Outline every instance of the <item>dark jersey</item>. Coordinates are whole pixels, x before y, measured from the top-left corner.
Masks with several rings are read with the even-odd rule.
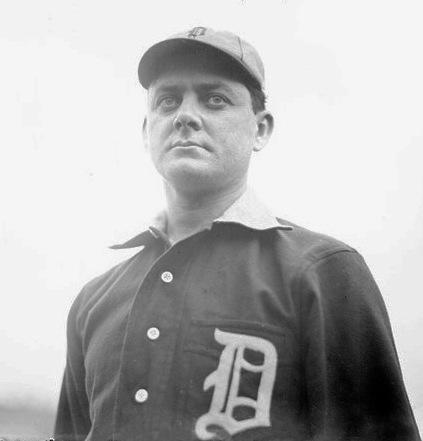
[[[171,246],[164,236],[155,230],[146,231],[123,246],[143,246],[136,255],[86,285],[72,306],[68,321],[68,353],[56,424],[56,440],[120,441],[261,440],[335,440],[404,441],[420,439],[404,386],[387,313],[380,293],[362,257],[353,249],[338,241],[285,222],[261,226],[228,220],[214,222],[211,227]]]

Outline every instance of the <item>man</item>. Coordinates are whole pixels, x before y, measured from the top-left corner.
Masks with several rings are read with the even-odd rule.
[[[263,63],[253,47],[231,33],[199,27],[153,45],[142,57],[139,67],[139,81],[148,91],[148,108],[143,129],[145,145],[164,183],[167,206],[150,227],[118,248],[141,247],[136,255],[87,284],[74,302],[68,318],[68,353],[56,424],[56,439],[69,441],[192,440],[384,440],[420,440],[403,382],[388,318],[380,293],[362,257],[350,246],[273,217],[247,187],[248,168],[252,153],[264,148],[272,132],[273,118],[265,107]]]

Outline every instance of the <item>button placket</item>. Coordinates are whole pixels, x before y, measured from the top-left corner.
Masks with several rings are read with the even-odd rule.
[[[129,400],[134,404],[133,412],[142,411],[148,421],[152,434],[161,432],[163,425],[163,413],[161,409],[165,408],[164,400],[168,392],[166,387],[170,374],[174,352],[177,327],[182,318],[185,291],[179,288],[180,278],[184,276],[186,264],[185,259],[181,261],[182,251],[176,251],[173,246],[155,259],[138,287],[129,314],[122,359],[119,390],[115,406],[119,409]],[[149,379],[146,363],[147,357],[141,356],[134,360],[132,354],[139,350],[140,340],[140,331],[144,341],[141,345],[144,351],[150,355],[155,367],[156,374],[146,384],[141,382]],[[166,317],[172,317],[164,323],[151,320],[154,316],[158,317],[163,310]],[[113,426],[117,428],[126,418],[118,411]],[[150,331],[150,337],[147,331],[151,328],[157,328],[157,331]],[[178,245],[178,250],[183,245]]]
[[[173,246],[162,255],[155,263],[151,270],[152,283],[163,298],[166,299],[165,308],[166,313],[163,316],[171,317],[170,322],[166,322],[166,338],[161,343],[151,341],[150,344],[156,347],[155,355],[160,354],[160,361],[157,367],[157,373],[156,378],[160,378],[160,381],[154,381],[149,385],[151,394],[154,392],[154,400],[151,396],[151,406],[154,406],[153,413],[150,420],[152,433],[162,433],[163,427],[163,412],[159,409],[163,409],[166,405],[166,397],[168,393],[167,387],[172,367],[172,360],[175,354],[178,339],[177,335],[183,320],[184,308],[184,299],[186,295],[186,290],[181,290],[180,283],[185,283],[185,273],[187,269],[187,262],[191,257],[190,249],[195,246],[188,241],[179,243]],[[161,339],[165,329],[159,329],[160,334],[159,339]],[[150,321],[151,328],[158,324]],[[155,283],[163,284],[161,287]]]

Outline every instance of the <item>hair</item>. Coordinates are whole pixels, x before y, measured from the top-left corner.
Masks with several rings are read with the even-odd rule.
[[[257,86],[253,84],[243,83],[249,91],[251,99],[253,112],[256,114],[261,111],[265,110],[266,108],[266,104],[267,98],[264,92],[260,86]]]
[[[153,80],[150,85],[165,71],[172,70],[181,66],[185,66],[189,63],[194,63],[200,67],[204,67],[206,71],[211,65],[213,71],[235,81],[239,82],[245,86],[249,92],[251,99],[252,109],[255,114],[266,109],[266,104],[267,98],[259,82],[245,69],[230,56],[214,48],[205,46],[193,45],[190,51],[183,47],[172,51],[171,55],[161,57],[155,62]]]

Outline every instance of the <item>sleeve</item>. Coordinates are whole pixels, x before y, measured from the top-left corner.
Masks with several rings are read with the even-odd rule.
[[[405,388],[388,316],[379,290],[367,266],[361,256],[354,251],[338,251],[324,257],[309,265],[299,279],[302,301],[301,336],[308,419],[312,441],[356,440],[365,441],[421,441]]]
[[[91,423],[89,413],[89,405],[85,387],[85,375],[84,360],[81,335],[78,331],[77,318],[79,307],[82,297],[81,293],[75,301],[70,310],[67,322],[67,348],[66,365],[62,383],[56,418],[54,433],[54,437],[56,441],[82,441],[86,439],[91,427]]]

